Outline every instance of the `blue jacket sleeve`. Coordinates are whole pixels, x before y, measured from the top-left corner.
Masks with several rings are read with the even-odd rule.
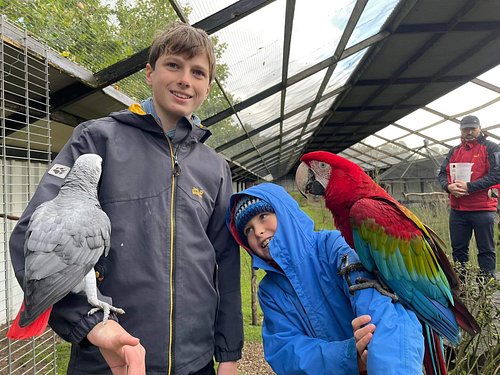
[[[422,333],[422,327],[415,314],[398,303],[393,303],[391,299],[382,295],[374,288],[363,289],[352,294],[349,293],[347,282],[342,279],[344,291],[349,297],[356,316],[368,314],[372,317],[372,322],[377,327],[372,339],[368,346],[368,353],[367,370],[370,375],[413,374],[421,374],[424,354],[424,341]],[[357,254],[346,245],[342,252],[348,254],[350,263],[354,263],[359,261]],[[350,273],[351,280],[355,280],[359,277],[374,279],[373,275],[364,271]],[[341,262],[341,254],[337,260],[339,267]]]
[[[357,360],[357,355],[354,338],[342,341],[329,342],[321,339],[310,337],[287,318],[294,311],[286,311],[282,308],[283,304],[274,299],[274,295],[268,294],[261,284],[259,291],[259,300],[264,316],[262,332],[264,341],[265,358],[278,375],[320,374],[324,375],[345,374],[359,374]]]

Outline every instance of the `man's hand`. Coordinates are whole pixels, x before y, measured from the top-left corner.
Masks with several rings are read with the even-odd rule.
[[[367,315],[363,315],[352,320],[352,325],[356,344],[356,348],[358,353],[358,363],[360,371],[366,371],[367,356],[368,354],[367,350],[367,346],[371,339],[375,330],[375,324],[369,324],[371,320],[371,316]]]
[[[458,198],[468,195],[468,190],[467,183],[463,181],[459,180],[455,180],[453,183],[448,185],[448,191],[454,196]]]
[[[131,336],[118,322],[109,319],[106,324],[100,323],[95,326],[89,333],[87,337],[89,341],[100,349],[101,353],[108,364],[112,371],[113,375],[145,375],[145,349],[140,343],[138,338]]]
[[[218,366],[217,375],[237,375],[238,371],[237,372],[238,363],[235,361],[231,362],[220,362]]]

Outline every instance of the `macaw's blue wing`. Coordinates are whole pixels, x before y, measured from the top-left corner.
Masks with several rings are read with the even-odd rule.
[[[412,310],[426,323],[433,329],[449,340],[453,345],[458,345],[460,338],[459,327],[453,311],[454,299],[447,277],[440,264],[440,258],[436,253],[439,249],[425,227],[411,211],[390,201],[383,199],[371,199],[365,198],[357,201],[352,207],[350,213],[351,225],[353,233],[354,245],[365,268],[376,273],[381,280],[385,284],[399,297],[401,302]]]

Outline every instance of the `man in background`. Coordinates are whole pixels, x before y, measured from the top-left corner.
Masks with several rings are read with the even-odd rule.
[[[462,263],[469,261],[469,243],[474,232],[478,251],[477,257],[479,266],[486,277],[495,277],[496,258],[494,240],[494,224],[498,199],[488,194],[489,188],[494,185],[500,183],[500,145],[485,139],[481,129],[479,118],[468,114],[460,121],[461,143],[451,149],[442,164],[438,176],[439,182],[444,190],[449,193],[450,209],[449,225],[453,259]],[[465,168],[468,172],[461,176],[455,176],[454,171]]]

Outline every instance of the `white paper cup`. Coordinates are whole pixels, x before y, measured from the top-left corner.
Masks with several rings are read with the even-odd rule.
[[[473,163],[450,163],[450,173],[451,181],[454,182],[457,180],[460,180],[466,182],[470,182],[472,173],[472,169]]]

